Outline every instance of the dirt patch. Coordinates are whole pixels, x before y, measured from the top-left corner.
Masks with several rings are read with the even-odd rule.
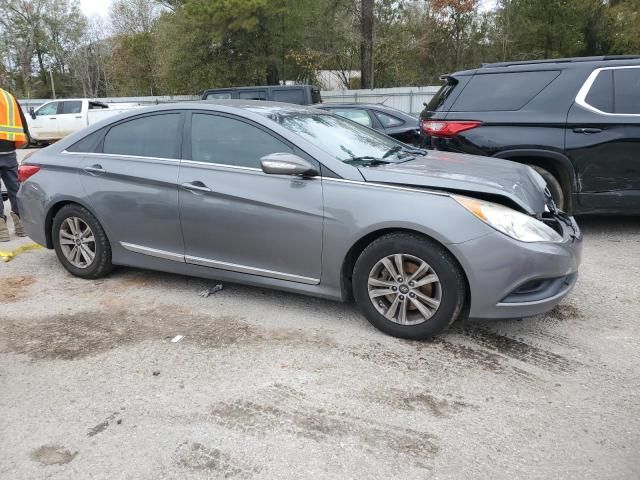
[[[0,278],[0,303],[6,303],[18,301],[28,296],[29,292],[29,288],[35,281],[35,277],[30,275],[26,276],[19,276]]]
[[[250,326],[239,317],[192,314],[179,306],[164,306],[154,309],[140,310],[84,311],[33,319],[10,319],[0,324],[0,335],[4,340],[0,347],[0,352],[12,352],[26,354],[36,359],[54,359],[73,360],[148,340],[164,341],[177,335],[185,335],[184,343],[194,343],[203,348],[221,348],[236,344],[254,347],[261,344],[276,344],[298,347],[332,348],[336,345],[334,340],[324,335],[299,329],[266,329]]]
[[[551,372],[561,373],[568,372],[573,372],[579,364],[553,352],[529,344],[523,341],[514,339],[483,328],[465,327],[459,331],[464,335],[483,347],[496,352],[509,358],[517,360]]]
[[[70,463],[77,455],[77,451],[73,453],[63,447],[54,445],[45,445],[31,452],[31,459],[45,465],[62,465]]]
[[[199,443],[191,443],[185,442],[179,446],[176,452],[177,459],[176,462],[179,466],[193,470],[214,472],[224,478],[250,478],[260,471],[259,468],[248,465],[244,462],[236,461],[233,457],[217,448],[213,448],[207,447]]]
[[[578,308],[573,305],[569,304],[559,304],[550,311],[548,315],[551,318],[563,321],[568,320],[574,320],[583,318],[582,312]]]
[[[365,449],[375,450],[381,454],[388,454],[390,449],[396,454],[419,458],[432,457],[438,452],[438,447],[434,442],[435,437],[428,433],[359,418],[343,412],[334,412],[297,402],[295,407],[290,409],[285,406],[278,406],[250,401],[238,400],[234,402],[220,403],[213,406],[210,413],[212,421],[227,428],[258,436],[272,432],[289,434],[327,444],[335,444],[337,449],[344,439],[351,439]]]
[[[398,410],[415,411],[420,411],[428,413],[436,417],[449,417],[454,414],[458,413],[464,409],[474,407],[470,404],[460,400],[450,399],[434,395],[428,392],[421,392],[417,393],[404,391],[396,389],[386,389],[378,392],[372,395],[366,395],[367,398],[379,404],[391,407]]]

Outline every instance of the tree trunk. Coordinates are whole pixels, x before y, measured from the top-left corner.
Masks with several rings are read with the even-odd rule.
[[[361,78],[361,88],[366,89],[374,88],[373,35],[374,37],[374,0],[361,0]]]

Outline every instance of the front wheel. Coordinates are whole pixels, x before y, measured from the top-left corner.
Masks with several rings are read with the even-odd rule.
[[[464,306],[466,293],[464,275],[454,258],[440,245],[434,241],[416,234],[394,233],[379,238],[370,244],[357,259],[353,274],[353,293],[359,308],[370,323],[382,331],[396,337],[411,339],[426,339],[446,329],[458,318]]]
[[[563,211],[566,211],[566,205],[567,203],[564,192],[560,183],[556,177],[551,173],[545,169],[536,165],[530,165],[535,171],[541,175],[547,184],[547,186],[557,208]]]
[[[100,278],[106,275],[112,270],[111,253],[111,248],[105,232],[96,218],[87,210],[79,205],[69,204],[61,208],[54,218],[52,232],[54,247],[59,260],[66,269],[75,276],[88,279]]]

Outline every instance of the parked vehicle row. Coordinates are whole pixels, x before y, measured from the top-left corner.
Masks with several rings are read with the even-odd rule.
[[[640,214],[640,56],[613,57],[592,57],[490,64],[477,69],[459,72],[444,77],[445,83],[421,114],[422,130],[432,149],[496,157],[530,165],[544,177],[556,203],[563,210],[576,213],[603,213]]]
[[[367,319],[382,331],[403,338],[426,338],[443,330],[458,318],[513,318],[543,313],[554,307],[575,286],[583,238],[574,220],[555,208],[542,177],[526,165],[502,160],[443,152],[423,152],[352,121],[315,108],[267,102],[231,100],[174,104],[127,112],[87,128],[35,153],[20,168],[21,185],[19,199],[24,227],[32,240],[55,251],[62,265],[75,276],[91,279],[107,275],[114,265],[125,265],[281,289],[343,301],[353,297]]]

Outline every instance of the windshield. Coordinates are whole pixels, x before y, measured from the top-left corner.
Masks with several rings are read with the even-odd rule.
[[[326,114],[292,113],[288,114],[279,114],[274,118],[280,125],[301,136],[316,146],[340,161],[347,163],[353,163],[372,164],[377,162],[389,163],[407,160],[408,153],[403,145],[384,135],[340,117]]]

